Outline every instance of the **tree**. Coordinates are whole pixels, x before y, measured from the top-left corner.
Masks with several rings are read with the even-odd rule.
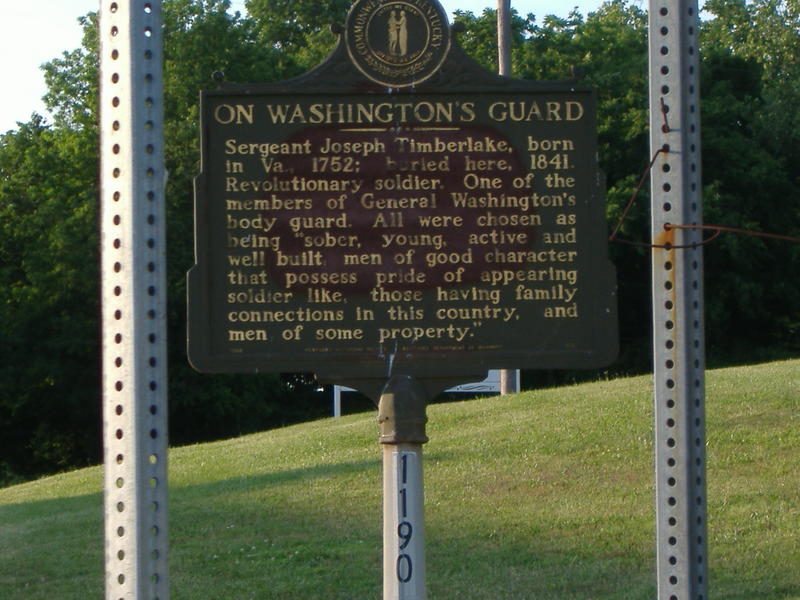
[[[88,457],[97,457],[98,391],[97,269],[93,251],[97,243],[95,208],[96,190],[95,137],[83,131],[49,127],[36,115],[31,122],[0,138],[0,328],[4,335],[0,350],[0,436],[3,446],[1,471],[26,475],[85,463]]]
[[[485,68],[494,72],[498,71],[497,13],[495,9],[486,8],[480,16],[476,16],[471,11],[455,10],[455,22],[463,26],[464,30],[458,37],[458,44],[475,60]],[[524,18],[520,16],[516,10],[511,9],[511,34],[512,54],[516,54],[530,35],[535,31],[533,14]],[[517,77],[518,68],[511,68]]]
[[[600,168],[606,176],[607,213],[610,226],[616,223],[649,162],[648,130],[647,19],[643,11],[620,0],[606,3],[585,18],[575,10],[565,18],[547,15],[538,23],[536,17],[529,14],[523,22],[516,22],[512,63],[515,76],[535,80],[576,80],[596,87]],[[617,265],[619,287],[621,354],[616,368],[625,371],[641,371],[649,368],[649,256],[644,249],[614,244],[610,249],[612,261]],[[645,240],[650,222],[646,191],[624,224],[622,235],[628,239]],[[486,11],[484,17],[483,29],[487,38],[494,13]],[[487,56],[491,44],[484,44],[483,51]]]
[[[797,236],[798,226],[798,133],[798,63],[800,22],[798,3],[775,0],[736,1],[710,0],[705,8],[715,16],[702,27],[702,118],[706,222]],[[607,209],[610,224],[615,224],[648,164],[647,31],[646,13],[622,0],[611,0],[584,19],[577,11],[564,18],[545,16],[539,24],[533,15],[515,19],[513,66],[515,76],[538,80],[568,79],[578,74],[597,89],[600,166],[607,176]],[[798,349],[798,286],[784,274],[795,270],[800,252],[796,245],[728,235],[707,248],[707,330],[714,361],[735,358],[739,347]],[[617,364],[620,369],[649,369],[649,251],[615,244],[610,251],[618,270],[622,358]],[[460,42],[489,69],[495,66],[495,12],[487,10],[481,17],[459,12],[458,19],[467,26]],[[648,186],[644,188],[622,228],[622,237],[646,242],[649,232]]]
[[[714,16],[703,25],[703,74],[702,98],[704,178],[708,185],[705,196],[706,221],[755,231],[799,236],[800,232],[800,145],[800,121],[795,108],[800,100],[800,4],[770,0],[722,2],[710,0],[704,8]],[[797,271],[800,252],[795,244],[728,235],[708,248],[706,277],[715,294],[708,313],[711,345],[751,355],[753,347],[777,346],[796,351],[800,348],[800,312],[797,301],[800,290],[797,279],[786,274]]]
[[[173,443],[186,443],[236,435],[324,414],[328,407],[319,403],[313,394],[293,394],[277,375],[217,375],[199,374],[189,367],[183,342],[186,335],[185,276],[193,261],[193,180],[199,170],[199,90],[213,87],[212,74],[220,70],[229,81],[269,81],[287,78],[293,72],[294,62],[286,60],[285,53],[274,46],[261,44],[255,20],[228,13],[229,0],[173,0],[164,4],[164,67],[166,166],[170,175],[166,191],[169,259],[168,264],[170,364],[170,435]]]
[[[83,48],[67,53],[45,65],[48,107],[54,112],[54,124],[48,125],[38,115],[18,130],[0,137],[0,329],[3,337],[0,358],[0,482],[95,462],[99,459],[99,318],[97,255],[97,22],[94,14],[80,19],[84,29]],[[199,167],[198,91],[213,86],[212,72],[223,71],[231,80],[258,81],[287,78],[285,59],[277,48],[259,43],[255,21],[228,14],[228,0],[170,0],[164,3],[166,164],[170,175],[167,191],[170,367],[170,435],[175,444],[240,434],[327,412],[327,407],[315,401],[314,393],[289,395],[289,387],[277,376],[199,375],[188,366],[185,351],[185,274],[193,262],[192,180]]]
[[[330,33],[330,25],[343,25],[352,0],[330,0],[326,2],[318,2],[314,0],[246,0],[246,8],[258,24],[262,43],[281,50],[292,57],[301,53],[302,49],[310,40],[319,39],[320,34]],[[332,47],[333,38],[329,37],[326,42]],[[314,65],[306,65],[306,69]]]

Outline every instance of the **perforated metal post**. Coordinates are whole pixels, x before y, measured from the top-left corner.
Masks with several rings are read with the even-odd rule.
[[[651,176],[652,194],[652,244],[663,247],[652,250],[653,287],[655,402],[655,462],[657,517],[657,571],[659,600],[707,600],[706,494],[705,467],[703,265],[702,249],[695,244],[702,240],[698,230],[671,229],[670,225],[700,225],[702,221],[700,161],[700,107],[698,65],[698,8],[696,0],[651,0],[649,6],[651,144],[653,154],[658,153]]]
[[[161,0],[102,0],[100,10],[101,68],[101,219],[103,322],[103,377],[105,465],[105,547],[107,599],[166,600],[168,596],[167,545],[167,442],[164,191]]]

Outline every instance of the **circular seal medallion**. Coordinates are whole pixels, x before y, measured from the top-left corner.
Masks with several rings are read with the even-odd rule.
[[[357,0],[349,11],[345,31],[346,45],[351,59],[357,68],[372,81],[388,87],[405,87],[417,84],[427,79],[437,71],[446,57],[450,47],[450,31],[445,12],[437,0]]]

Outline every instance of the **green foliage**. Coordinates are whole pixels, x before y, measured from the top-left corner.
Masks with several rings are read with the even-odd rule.
[[[476,16],[472,12],[459,10],[455,12],[455,22],[464,25],[464,31],[457,38],[458,43],[470,56],[485,68],[494,72],[498,72],[498,59],[496,10],[485,8],[481,16]],[[516,10],[512,9],[511,14],[511,40],[512,48],[519,48],[532,32],[532,14],[525,18],[520,17]],[[513,55],[516,50],[511,50]]]
[[[40,116],[0,140],[0,329],[3,337],[0,358],[0,482],[95,462],[100,457],[97,192],[97,20],[92,14],[84,19],[84,48],[65,54],[44,66],[49,90],[46,102],[54,114],[54,123],[48,126]],[[192,180],[198,173],[198,91],[212,86],[212,72],[223,71],[230,80],[251,81],[287,78],[280,51],[259,43],[255,21],[227,14],[228,0],[174,0],[164,3],[165,65],[165,131],[167,166],[170,176],[167,189],[169,307],[171,440],[180,443],[231,436],[318,415],[327,411],[314,392],[294,393],[276,376],[213,376],[196,374],[188,365],[182,341],[185,337],[185,273],[193,262]]]
[[[703,150],[706,185],[704,218],[707,222],[734,226],[754,231],[785,232],[798,226],[796,203],[774,200],[797,197],[797,190],[788,175],[783,157],[777,156],[758,140],[758,115],[764,108],[766,103],[761,92],[760,67],[751,61],[725,53],[707,55],[703,65]],[[707,286],[714,291],[716,301],[711,302],[708,318],[712,344],[733,344],[742,330],[750,332],[750,341],[758,341],[762,344],[783,338],[783,333],[771,317],[774,312],[785,314],[794,310],[787,298],[796,298],[799,291],[794,278],[785,278],[785,267],[792,262],[790,245],[752,237],[726,236],[706,250]],[[737,323],[735,328],[725,327],[730,323]]]
[[[91,133],[64,128],[50,128],[39,117],[0,138],[0,298],[0,329],[4,341],[0,346],[0,437],[3,449],[0,455],[10,471],[24,475],[86,463],[86,457],[96,457],[98,416],[97,291],[95,199],[96,195],[95,138]]]
[[[319,39],[320,34],[330,30],[331,25],[343,25],[352,0],[329,0],[325,3],[314,0],[248,0],[244,3],[249,13],[257,21],[261,36],[261,42],[279,49],[292,56],[300,53],[310,40]],[[332,38],[328,38],[327,43],[332,42]]]
[[[170,438],[173,443],[186,443],[237,435],[326,413],[327,406],[316,401],[315,393],[293,394],[277,375],[210,375],[197,373],[189,367],[184,346],[181,342],[186,337],[185,274],[193,263],[193,179],[199,172],[199,129],[198,104],[199,90],[213,87],[212,74],[220,70],[229,81],[266,81],[282,79],[288,76],[282,51],[260,43],[258,29],[254,20],[228,14],[228,0],[174,0],[164,4],[164,64],[166,165],[169,175],[167,190],[169,315],[170,363]]]
[[[44,65],[43,69],[48,91],[44,98],[46,106],[55,115],[55,124],[60,127],[79,128],[93,128],[97,122],[97,115],[99,59],[98,60],[99,42],[97,34],[97,13],[92,13],[79,19],[84,31],[83,38],[83,47],[69,52],[63,52],[61,58],[57,58]]]
[[[343,25],[352,2],[348,0],[335,0],[322,3],[311,0],[247,0],[246,5],[258,31],[259,43],[276,51],[282,60],[281,66],[284,77],[298,75],[312,68],[323,61],[336,45],[339,36],[332,33],[333,25]]]
[[[703,25],[702,108],[704,179],[708,186],[705,196],[705,222],[800,237],[800,120],[796,109],[800,98],[800,5],[792,1],[764,0],[724,2],[710,0],[704,8],[715,16]],[[707,288],[714,292],[708,313],[711,349],[775,345],[797,351],[800,346],[798,335],[800,282],[787,274],[798,270],[800,255],[797,245],[749,237],[727,236],[707,249]]]
[[[647,19],[643,11],[620,0],[605,3],[585,19],[575,11],[566,18],[545,17],[541,26],[531,27],[532,34],[514,55],[514,68],[520,77],[539,80],[566,79],[578,75],[583,83],[596,86],[600,168],[606,176],[607,213],[610,229],[617,223],[649,161],[647,75]],[[617,268],[619,288],[621,355],[617,368],[630,373],[649,369],[649,276],[649,255],[641,249],[615,244],[610,249],[611,257]],[[646,188],[624,222],[620,237],[643,241],[649,228],[648,195]]]
[[[607,211],[610,224],[615,224],[621,215],[649,161],[647,75],[647,19],[643,11],[620,0],[606,3],[585,18],[575,10],[565,18],[548,15],[539,21],[532,13],[523,18],[514,13],[512,17],[512,68],[514,76],[534,80],[567,80],[576,78],[597,88],[600,167],[606,176]],[[641,250],[619,245],[611,248],[611,254],[618,270],[621,336],[623,356],[617,367],[623,370],[636,371],[648,368],[649,318],[649,257]],[[487,68],[496,69],[497,60],[495,11],[486,9],[480,18],[468,12],[457,12],[457,20],[464,24],[466,31],[459,36],[459,43]],[[622,229],[622,237],[641,240],[648,230],[649,214],[645,192],[628,217]],[[552,381],[577,376],[572,374],[538,376],[532,373],[528,378],[531,383],[540,380]]]
[[[702,25],[702,142],[705,189],[705,222],[796,236],[800,235],[800,177],[800,125],[796,108],[800,100],[800,16],[797,3],[768,0],[726,2],[713,0],[704,7],[714,16]],[[540,80],[567,79],[577,76],[597,88],[600,165],[606,175],[607,213],[611,226],[616,224],[651,159],[648,139],[647,14],[623,0],[611,0],[585,18],[575,11],[565,18],[546,16],[539,23],[534,15],[514,16],[513,67],[515,76]],[[718,358],[740,355],[743,348],[773,346],[796,352],[800,347],[800,312],[798,308],[800,281],[785,274],[797,270],[800,251],[796,245],[750,237],[726,235],[706,250],[706,312],[710,351]],[[622,356],[616,367],[624,370],[648,368],[650,315],[649,256],[648,251],[615,244],[610,251],[618,270]],[[467,27],[459,42],[487,68],[496,68],[494,11],[486,10],[482,16],[459,12],[458,19]],[[645,241],[649,238],[648,186],[644,186],[621,229],[622,238]]]

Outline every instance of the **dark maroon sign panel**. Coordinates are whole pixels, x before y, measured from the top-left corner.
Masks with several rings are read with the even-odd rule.
[[[198,263],[190,277],[190,299],[205,298],[202,315],[191,312],[190,332],[201,332],[202,347],[190,346],[197,367],[212,370],[313,370],[321,361],[356,362],[383,370],[388,356],[412,372],[429,370],[435,362],[479,360],[489,366],[535,366],[539,364],[596,364],[614,354],[615,338],[607,324],[614,322],[613,270],[606,259],[602,193],[598,188],[593,101],[591,94],[545,94],[521,97],[487,94],[459,100],[440,95],[401,103],[365,101],[357,97],[247,97],[206,93],[203,105],[204,153],[197,202]]]
[[[617,349],[615,271],[608,260],[602,179],[597,167],[595,100],[592,90],[568,84],[533,84],[494,77],[456,54],[424,86],[395,90],[366,80],[340,47],[327,64],[292,83],[229,86],[201,94],[202,170],[196,181],[196,263],[189,274],[189,357],[195,368],[206,371],[312,371],[336,377],[380,378],[394,372],[423,377],[447,377],[494,368],[597,367],[612,361]]]

